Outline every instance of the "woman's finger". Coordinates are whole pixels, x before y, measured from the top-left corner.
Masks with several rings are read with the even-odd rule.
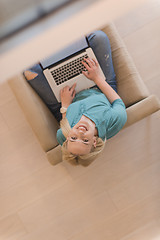
[[[89,72],[90,68],[89,63],[88,65],[85,61],[87,60],[84,61],[83,59],[82,63]]]
[[[74,98],[76,93],[75,89],[72,93],[72,97]]]
[[[64,92],[66,88],[66,85],[62,90],[62,92]]]
[[[93,59],[92,59],[94,62],[97,67],[98,65],[98,64],[97,60]]]
[[[89,59],[89,60],[94,67],[95,65],[95,61],[94,63],[93,59]]]
[[[74,91],[75,91],[76,84],[75,82],[69,90],[71,93],[72,96]]]
[[[91,62],[89,58],[84,58],[84,62],[85,61],[87,65],[89,65],[90,68]]]
[[[88,72],[84,71],[82,71],[82,74],[88,78]]]
[[[94,66],[95,65],[94,61],[90,58],[85,58],[85,60],[89,66],[90,67]]]
[[[74,83],[70,89],[71,90],[75,91],[74,90],[76,86],[76,83]]]

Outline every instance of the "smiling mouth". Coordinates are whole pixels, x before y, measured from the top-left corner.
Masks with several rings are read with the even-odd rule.
[[[79,129],[87,131],[88,130],[86,126],[82,125],[78,125],[80,126],[78,127]]]

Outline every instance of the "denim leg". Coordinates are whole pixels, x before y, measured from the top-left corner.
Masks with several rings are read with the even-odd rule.
[[[42,99],[53,114],[57,120],[58,121],[60,121],[62,117],[61,113],[60,112],[61,103],[58,102],[55,96],[46,79],[44,75],[41,67],[39,64],[35,64],[34,66],[26,70],[32,71],[39,74],[38,75],[38,76],[31,80],[27,81],[36,92],[41,98]]]
[[[112,59],[111,49],[109,40],[107,36],[103,31],[99,30],[96,31],[92,33],[87,36],[89,43],[89,44],[93,51],[99,63],[106,78],[107,83],[117,92],[116,76],[114,70]]]
[[[87,36],[90,46],[92,49],[101,67],[106,78],[106,80],[111,87],[117,92],[116,79],[112,61],[111,50],[109,40],[106,34],[102,31],[99,30],[92,33]],[[39,75],[32,80],[27,81],[42,99],[51,111],[57,120],[58,121],[62,120],[62,116],[60,112],[61,103],[58,103],[58,102],[46,79],[43,73],[41,66],[37,64],[27,70],[31,70]]]

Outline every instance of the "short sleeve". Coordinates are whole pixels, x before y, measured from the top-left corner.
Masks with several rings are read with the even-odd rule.
[[[107,126],[106,127],[106,138],[108,139],[112,137],[118,133],[122,128],[125,124],[127,120],[127,115],[125,106],[122,100],[120,99],[116,99],[111,105],[111,111],[110,109],[111,117],[111,118]]]
[[[56,137],[57,137],[57,140],[60,145],[64,145],[62,144],[64,143],[66,139],[63,134],[61,129],[62,128],[58,129]]]

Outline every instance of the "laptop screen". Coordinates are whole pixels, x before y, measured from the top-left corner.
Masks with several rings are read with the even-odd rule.
[[[81,38],[75,42],[70,45],[66,47],[60,51],[49,57],[44,59],[40,62],[43,68],[44,69],[52,65],[53,65],[62,60],[88,47],[88,41],[87,43],[86,37],[83,37]]]

